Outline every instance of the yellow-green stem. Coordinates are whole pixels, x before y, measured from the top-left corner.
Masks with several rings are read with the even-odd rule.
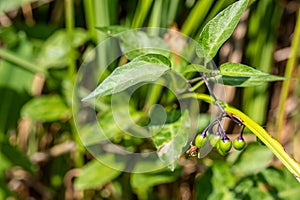
[[[200,81],[191,88],[191,91],[195,91],[204,84],[204,83],[203,79],[202,81]]]
[[[137,5],[135,13],[132,24],[132,28],[137,28],[142,26],[152,4],[153,0],[139,0]]]
[[[214,1],[212,0],[207,0],[203,1],[196,1],[196,4],[191,11],[182,27],[181,32],[184,34],[188,35],[192,35],[203,21],[206,15],[210,9]]]
[[[291,77],[295,64],[297,61],[298,52],[300,44],[300,11],[298,11],[297,22],[296,27],[295,25],[294,37],[292,43],[290,58],[288,59],[285,72],[285,77]],[[287,80],[283,82],[280,99],[279,104],[277,122],[276,121],[279,142],[280,141],[282,141],[283,135],[284,117],[285,117],[284,113],[286,102],[288,95],[291,80]]]
[[[300,165],[287,153],[282,145],[270,135],[270,134],[254,121],[242,112],[239,110],[229,105],[225,104],[223,104],[224,106],[224,110],[229,114],[234,115],[241,119],[242,123],[258,137],[275,155],[284,165],[299,181],[300,173]],[[212,97],[208,95],[204,94],[195,94],[191,93],[193,94],[186,94],[181,98],[196,98],[204,101],[210,103],[214,103],[214,101]]]
[[[95,27],[95,16],[94,18],[95,13],[93,0],[86,0],[84,1],[83,1],[85,13],[86,22],[87,24],[87,28],[91,37],[94,41],[97,41],[97,33]]]
[[[13,63],[22,68],[26,70],[30,71],[34,73],[40,73],[44,75],[47,75],[47,72],[43,66],[39,66],[34,64],[29,61],[22,58],[13,52],[12,52],[7,49],[0,49],[0,58],[1,58],[9,62]]]
[[[65,0],[65,8],[66,26],[68,37],[70,49],[68,55],[69,65],[68,72],[69,70],[69,75],[73,80],[73,78],[75,74],[76,65],[75,60],[75,54],[73,46],[74,34],[74,4],[73,0]]]

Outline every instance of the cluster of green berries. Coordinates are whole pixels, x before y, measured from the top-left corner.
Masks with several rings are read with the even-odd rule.
[[[222,137],[218,134],[212,135],[214,134],[211,134],[207,137],[206,135],[200,134],[196,136],[195,141],[195,146],[200,149],[203,145],[206,140],[209,140],[210,144],[214,147],[216,147],[216,148],[221,155],[225,155],[231,150],[232,146],[237,150],[243,150],[246,145],[246,143],[242,136],[240,136],[234,139],[233,144],[232,142],[227,136],[223,137]]]
[[[195,146],[191,145],[191,148],[187,153],[192,156],[196,156],[200,157],[200,148],[204,145],[206,141],[209,141],[210,145],[214,147],[218,150],[219,154],[224,156],[225,155],[231,150],[232,146],[237,150],[243,150],[246,145],[246,143],[243,137],[243,134],[244,126],[240,120],[227,115],[221,115],[220,117],[216,119],[212,122],[200,133],[196,136],[195,141]],[[242,129],[240,135],[236,138],[235,138],[233,142],[229,139],[221,123],[222,118],[225,117],[230,117],[236,123],[240,126],[242,126]],[[217,126],[215,133],[214,134],[212,130],[214,126]]]

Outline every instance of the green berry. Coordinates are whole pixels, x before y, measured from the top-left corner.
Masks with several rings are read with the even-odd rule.
[[[199,148],[201,148],[206,139],[206,137],[200,134],[196,136],[195,141],[195,145]]]
[[[211,135],[210,134],[209,139],[211,146],[216,147],[218,144],[220,140],[220,136],[218,135]]]
[[[239,137],[235,139],[233,143],[233,145],[236,150],[242,150],[246,145],[246,143],[242,137]]]
[[[226,138],[227,139],[223,139],[219,141],[219,148],[225,153],[229,152],[232,146],[232,141],[230,139]]]
[[[228,152],[224,152],[220,147],[220,145],[217,145],[217,148],[218,152],[221,156],[225,156],[227,153]]]

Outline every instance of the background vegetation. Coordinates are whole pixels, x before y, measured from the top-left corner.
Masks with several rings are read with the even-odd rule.
[[[218,1],[210,0],[132,0],[128,1],[106,0],[37,0],[0,1],[0,150],[0,199],[11,197],[18,199],[113,199],[291,199],[297,199],[300,195],[300,187],[298,182],[282,165],[265,146],[257,144],[255,137],[247,129],[245,138],[249,145],[242,153],[232,152],[226,157],[219,156],[215,151],[201,160],[182,157],[177,168],[172,172],[167,169],[145,174],[136,174],[124,173],[110,169],[95,161],[82,145],[77,135],[72,116],[72,92],[77,70],[88,52],[107,36],[94,28],[96,27],[120,24],[131,28],[146,27],[150,26],[176,29],[196,40],[205,24],[224,8],[235,1],[231,0]],[[253,2],[245,13],[231,38],[223,45],[215,59],[217,65],[229,61],[247,64],[268,73],[289,77],[299,77],[299,50],[300,26],[295,24],[299,21],[299,2],[295,0],[258,0]],[[226,86],[226,102],[241,109],[254,120],[263,126],[277,139],[281,142],[289,153],[299,162],[300,158],[300,114],[299,110],[300,98],[300,84],[297,78],[290,81],[277,82],[257,87],[243,89]],[[128,147],[140,145],[140,141],[130,138],[126,140]],[[230,123],[227,128],[234,138],[238,133]]]

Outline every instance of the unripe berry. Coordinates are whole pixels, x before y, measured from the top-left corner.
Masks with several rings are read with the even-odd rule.
[[[195,145],[199,148],[201,148],[206,139],[206,137],[200,134],[196,136],[195,141]]]
[[[221,150],[223,149],[221,149],[219,143],[217,146],[218,153],[222,156],[224,156],[228,153]]]
[[[218,144],[220,140],[220,136],[218,135],[211,135],[210,134],[209,139],[211,146],[216,147]]]
[[[233,143],[233,145],[236,150],[242,150],[246,145],[246,143],[242,137],[239,137],[235,139]]]
[[[224,138],[226,139],[223,139],[219,141],[219,148],[225,153],[229,152],[232,146],[232,141],[228,138]]]

